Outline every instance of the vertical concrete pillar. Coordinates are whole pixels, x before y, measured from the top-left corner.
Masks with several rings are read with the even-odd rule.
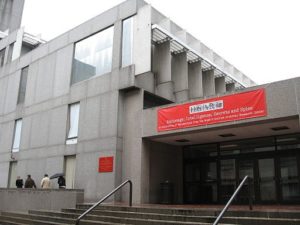
[[[177,54],[172,57],[172,80],[174,84],[174,88],[175,98],[176,102],[182,102],[188,100],[188,68],[187,55],[186,51],[181,53]]]
[[[153,70],[157,77],[157,83],[156,94],[169,100],[174,101],[173,86],[172,78],[171,73],[171,66],[172,58],[170,48],[170,42],[165,42],[163,43],[155,46],[154,52],[153,63]]]
[[[230,83],[226,84],[226,92],[230,92],[228,93],[233,92],[235,91],[235,84],[233,83]]]
[[[215,78],[215,88],[216,94],[224,94],[226,91],[225,77],[217,77],[219,78]]]
[[[122,35],[122,22],[123,21],[119,20],[114,24],[114,32],[113,43],[112,60],[112,70],[117,69],[119,69],[121,66],[121,55]]]
[[[203,97],[203,93],[202,78],[202,74],[201,63],[200,61],[198,62],[192,63],[188,65],[188,80],[189,94],[189,98],[191,99],[196,98]]]
[[[132,91],[124,93],[124,113],[122,123],[123,124],[122,131],[123,135],[122,168],[122,174],[123,180],[131,179],[133,183],[134,191],[133,199],[134,203],[142,203],[143,196],[143,181],[149,179],[148,169],[144,167],[148,164],[146,162],[148,159],[145,153],[144,149],[142,145],[142,137],[143,107],[143,99],[144,95],[143,90],[137,90]],[[127,202],[128,196],[128,192],[122,192],[122,199]]]
[[[215,94],[215,85],[214,70],[206,70],[208,71],[204,71],[202,77],[203,91],[203,95],[207,97],[208,96],[216,95]]]

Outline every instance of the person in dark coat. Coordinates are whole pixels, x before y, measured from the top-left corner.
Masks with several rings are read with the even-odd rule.
[[[66,188],[65,179],[63,176],[61,176],[58,178],[58,182],[59,188],[63,189]]]
[[[31,175],[27,175],[27,178],[25,182],[25,188],[36,188],[36,185],[34,181],[31,177]]]
[[[19,188],[23,188],[23,179],[19,178],[21,177],[19,175],[16,180],[16,187]]]

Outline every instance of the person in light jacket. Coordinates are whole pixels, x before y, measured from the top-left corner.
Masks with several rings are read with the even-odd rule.
[[[45,174],[43,179],[41,181],[41,188],[45,189],[49,189],[51,185],[50,178],[49,180],[48,174]]]

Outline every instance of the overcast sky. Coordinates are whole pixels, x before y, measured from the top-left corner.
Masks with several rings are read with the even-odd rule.
[[[300,76],[300,0],[186,0],[182,1],[170,0],[147,0],[150,4],[201,41],[252,79],[259,84],[267,83],[290,78]],[[45,40],[50,40],[72,28],[122,2],[121,0],[25,0],[25,4],[22,23],[26,31],[35,35],[40,34]]]

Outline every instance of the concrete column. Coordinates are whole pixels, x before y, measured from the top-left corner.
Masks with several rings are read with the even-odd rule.
[[[230,92],[228,93],[233,92],[235,91],[235,84],[233,83],[230,83],[226,84],[226,92]]]
[[[185,52],[174,55],[172,58],[172,80],[174,84],[174,90],[176,102],[182,102],[188,100],[188,69],[187,54],[188,53]]]
[[[200,61],[198,62],[192,63],[188,65],[188,80],[189,94],[189,98],[194,99],[192,98],[196,98],[203,97],[203,93],[202,78],[202,74],[201,63]]]
[[[124,98],[124,114],[122,120],[123,143],[122,160],[122,176],[123,180],[130,179],[132,180],[134,189],[133,200],[134,203],[142,203],[143,199],[142,195],[144,194],[143,192],[144,186],[143,181],[149,179],[148,169],[146,161],[149,160],[147,156],[143,150],[141,137],[142,133],[143,109],[143,91],[140,89],[125,93]],[[128,197],[128,192],[123,192],[122,196],[122,200],[127,201]]]
[[[205,97],[215,95],[215,85],[214,70],[203,71],[202,81],[203,87],[203,94]]]
[[[121,55],[122,35],[122,21],[120,20],[116,22],[115,21],[114,28],[114,34],[113,43],[112,60],[112,70],[117,69],[119,69],[121,66]]]
[[[171,60],[172,58],[170,50],[170,42],[165,42],[163,43],[155,46],[154,52],[153,63],[153,70],[154,72],[157,76],[157,85],[156,94],[169,100],[174,101],[173,86],[173,84],[171,74]]]
[[[219,78],[215,78],[215,88],[216,94],[224,94],[226,91],[225,77],[217,77]]]

